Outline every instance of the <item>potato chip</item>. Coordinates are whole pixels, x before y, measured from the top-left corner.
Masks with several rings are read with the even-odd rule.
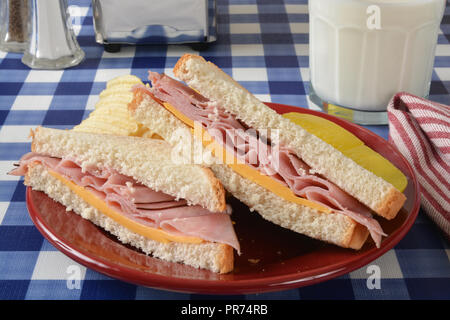
[[[111,88],[115,86],[125,86],[131,88],[133,85],[138,84],[142,84],[142,81],[137,76],[131,75],[125,75],[123,76],[117,77],[108,81],[106,87],[107,89]]]
[[[73,128],[74,131],[97,133],[107,134],[150,137],[157,138],[153,133],[133,119],[129,113],[128,108],[128,104],[133,98],[132,87],[138,84],[143,84],[141,80],[137,77],[132,75],[126,75],[117,77],[107,82],[106,89],[99,94],[99,101],[95,104],[95,108],[89,115],[89,116],[78,125]]]

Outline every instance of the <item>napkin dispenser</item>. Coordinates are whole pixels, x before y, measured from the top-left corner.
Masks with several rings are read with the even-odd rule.
[[[92,0],[93,18],[96,42],[106,46],[112,44],[159,44],[204,43],[216,41],[216,0],[135,0],[131,1],[115,0]]]

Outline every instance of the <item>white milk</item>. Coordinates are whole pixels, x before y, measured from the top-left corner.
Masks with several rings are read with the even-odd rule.
[[[390,98],[397,92],[404,91],[423,97],[428,96],[440,22],[442,18],[446,0],[309,0],[310,28],[310,61],[311,83],[317,96],[327,102],[354,109],[372,111],[385,111]]]

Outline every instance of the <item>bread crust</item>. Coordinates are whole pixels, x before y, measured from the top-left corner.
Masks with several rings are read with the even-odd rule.
[[[212,169],[206,168],[202,168],[202,169],[209,180],[209,182],[213,191],[215,195],[216,201],[218,204],[217,212],[220,212],[225,211],[226,207],[225,190],[221,182],[215,176],[211,170]]]
[[[361,248],[364,244],[369,236],[369,232],[367,228],[362,225],[355,222],[353,227],[351,231],[349,228],[349,231],[344,241],[344,247],[351,248],[357,250],[361,249]]]
[[[128,109],[132,114],[134,113],[136,109],[142,101],[143,97],[142,91],[140,90],[133,90],[133,97],[132,101],[128,104]]]
[[[384,202],[380,204],[377,210],[378,214],[383,217],[389,220],[395,218],[397,214],[403,205],[406,200],[406,196],[394,187],[389,190]]]
[[[200,56],[191,54],[184,54],[183,56],[179,58],[174,67],[173,70],[174,75],[178,77],[180,79],[179,74],[183,72],[182,69],[183,69],[186,62],[191,59],[197,59],[204,60],[204,58]]]
[[[221,249],[221,253],[217,255],[218,262],[219,268],[219,273],[227,273],[231,272],[234,268],[234,252],[232,247],[228,245],[224,244],[220,244]]]

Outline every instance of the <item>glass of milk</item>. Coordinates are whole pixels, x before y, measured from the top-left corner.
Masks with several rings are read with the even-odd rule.
[[[310,101],[319,106],[326,112],[362,124],[387,124],[386,108],[391,97],[397,92],[405,91],[418,96],[427,97],[429,93],[439,26],[442,19],[446,0],[309,0],[310,30]]]

